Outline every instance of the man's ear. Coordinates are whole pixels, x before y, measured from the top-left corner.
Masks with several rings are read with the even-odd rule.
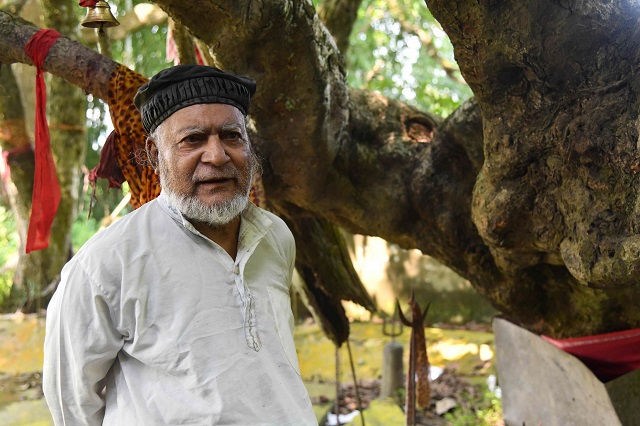
[[[145,149],[149,164],[154,170],[154,174],[158,174],[158,150],[156,141],[150,137],[147,137],[145,144]]]

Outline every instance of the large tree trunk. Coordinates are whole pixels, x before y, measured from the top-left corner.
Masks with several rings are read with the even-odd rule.
[[[34,171],[34,156],[29,136],[26,130],[25,117],[19,87],[10,65],[0,65],[0,84],[2,91],[0,98],[0,146],[7,154],[7,162],[10,172],[2,184],[8,197],[16,223],[18,233],[21,243],[17,266],[14,276],[12,289],[8,299],[5,303],[7,307],[15,309],[24,305],[26,300],[35,298],[35,294],[27,286],[24,278],[28,265],[27,259],[24,253],[30,210]]]
[[[452,39],[462,73],[477,96],[443,121],[379,94],[348,89],[341,55],[309,2],[211,0],[196,3],[173,0],[156,2],[210,47],[223,68],[253,76],[260,84],[250,111],[257,127],[253,140],[266,162],[264,181],[268,198],[290,216],[304,210],[355,232],[380,236],[404,247],[416,247],[454,269],[507,316],[530,329],[559,337],[603,332],[640,326],[639,291],[632,285],[640,251],[637,234],[638,148],[636,80],[640,36],[633,28],[635,12],[628,1],[611,2],[587,1],[564,8],[555,2],[431,1],[430,7]],[[47,60],[47,69],[102,97],[113,63],[62,39]],[[29,63],[20,49],[34,30],[0,14],[0,61]],[[71,68],[65,58],[75,58]]]
[[[349,41],[353,26],[357,18],[358,10],[363,0],[323,0],[319,6],[318,13],[319,17],[332,35],[340,52],[345,56],[349,47]]]
[[[7,185],[13,212],[17,222],[21,243],[18,262],[10,295],[10,303],[27,311],[45,307],[54,287],[59,278],[60,271],[71,255],[71,230],[76,211],[80,186],[80,166],[84,163],[85,141],[85,120],[86,100],[81,90],[58,77],[48,79],[47,117],[50,131],[52,152],[61,189],[61,201],[52,226],[49,248],[25,254],[27,228],[29,220],[34,171],[33,152],[29,151],[9,156],[12,178]],[[2,105],[4,114],[15,115],[12,125],[14,129],[20,128],[21,132],[13,131],[11,140],[2,144],[14,146],[30,142],[26,136],[24,114],[20,101],[22,97],[8,66],[4,66],[2,80],[13,93],[5,100],[15,105]],[[66,1],[43,1],[44,21],[47,26],[66,34],[76,34],[79,22],[74,14],[60,12],[71,9]],[[25,103],[35,108],[34,100],[30,98]],[[42,290],[47,288],[48,292],[42,296]],[[35,84],[35,79],[27,83]]]
[[[71,231],[77,208],[82,174],[81,167],[84,163],[86,142],[86,97],[80,89],[58,77],[53,77],[48,80],[48,117],[51,139],[51,147],[61,191],[61,199],[52,228],[52,233],[49,248],[38,253],[42,258],[43,285],[58,279],[60,271],[72,253]],[[76,6],[75,1],[65,0],[42,0],[42,5],[46,27],[56,29],[61,33],[75,38],[79,36],[79,22],[72,8]],[[45,304],[50,296],[46,295]]]

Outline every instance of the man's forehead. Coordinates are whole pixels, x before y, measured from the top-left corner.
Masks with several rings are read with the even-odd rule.
[[[245,125],[245,121],[244,116],[240,110],[233,106],[225,104],[196,104],[177,111],[166,119],[162,127],[170,127],[174,131],[181,131],[193,129],[202,129],[214,126],[218,128],[229,127],[238,127],[244,129]]]

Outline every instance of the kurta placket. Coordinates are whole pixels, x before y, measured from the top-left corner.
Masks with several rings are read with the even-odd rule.
[[[263,223],[262,229],[260,230],[250,222],[242,218],[240,226],[237,255],[235,261],[231,258],[227,252],[220,246],[201,233],[175,209],[171,209],[181,220],[184,227],[193,233],[206,240],[208,244],[212,247],[223,260],[225,264],[228,264],[231,271],[231,283],[235,284],[236,291],[242,303],[243,326],[245,338],[248,347],[258,352],[262,346],[260,339],[256,314],[255,304],[252,293],[244,280],[244,267],[260,241],[265,235],[270,223]]]
[[[239,248],[233,270],[236,287],[242,298],[244,309],[244,332],[246,341],[248,346],[258,352],[262,346],[260,339],[258,328],[258,322],[255,311],[255,305],[252,294],[244,278],[244,268],[248,259],[249,259],[259,242],[265,235],[265,231],[259,232],[254,225],[243,219],[241,225],[239,239]]]

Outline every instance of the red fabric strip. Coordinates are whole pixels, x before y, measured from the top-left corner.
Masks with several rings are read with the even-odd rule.
[[[204,60],[202,54],[197,44],[194,41],[194,47],[197,59],[197,63],[200,65],[206,65],[204,64]]]
[[[50,148],[50,136],[46,116],[46,89],[42,67],[45,59],[51,47],[61,35],[57,31],[50,29],[44,29],[37,32],[26,45],[25,50],[34,63],[37,69],[36,80],[35,148],[35,167],[31,214],[28,230],[26,246],[26,253],[36,250],[40,250],[48,247],[52,222],[55,216],[61,198],[60,189]]]
[[[94,186],[98,178],[108,179],[109,183],[108,188],[120,188],[125,179],[121,169],[117,161],[117,157],[115,149],[116,141],[118,136],[116,132],[113,130],[107,138],[101,151],[99,164],[90,171],[88,178],[89,182]]]
[[[640,328],[603,334],[563,339],[553,339],[543,335],[542,338],[560,349],[573,355],[579,359],[603,382],[611,380],[640,368]]]

